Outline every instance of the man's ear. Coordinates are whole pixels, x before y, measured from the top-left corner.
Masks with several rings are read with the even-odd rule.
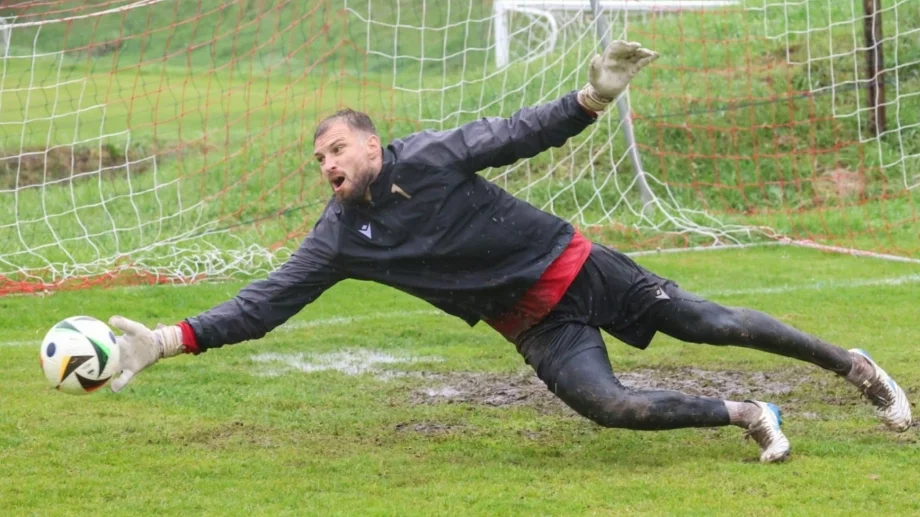
[[[371,134],[366,141],[367,158],[372,159],[379,155],[381,150],[381,142],[379,136]]]

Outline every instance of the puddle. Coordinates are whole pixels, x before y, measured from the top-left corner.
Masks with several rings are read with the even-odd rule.
[[[363,349],[340,351],[325,354],[283,353],[265,353],[253,355],[251,359],[256,362],[265,365],[263,369],[256,371],[256,375],[274,377],[295,371],[307,373],[326,371],[336,371],[349,375],[373,374],[384,380],[394,377],[398,377],[402,372],[396,372],[383,368],[388,365],[421,362],[440,362],[440,358],[432,357],[398,356],[383,352]]]

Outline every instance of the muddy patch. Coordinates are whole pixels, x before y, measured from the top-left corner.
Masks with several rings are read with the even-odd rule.
[[[19,188],[56,182],[83,181],[98,181],[100,174],[104,178],[118,177],[125,178],[129,169],[131,175],[143,174],[153,167],[155,161],[141,151],[130,151],[126,153],[123,146],[102,145],[97,147],[81,147],[67,146],[48,148],[27,148],[14,154],[7,155],[0,152],[0,188],[5,189]]]
[[[419,434],[429,436],[447,435],[452,433],[467,430],[470,426],[458,424],[452,424],[430,421],[421,421],[419,422],[407,422],[396,424],[394,429],[398,432],[402,432]]]
[[[212,448],[236,447],[243,446],[247,447],[274,448],[279,446],[269,429],[238,421],[232,421],[217,426],[205,429],[197,429],[186,434],[174,436],[170,439],[174,443],[179,443],[187,446],[196,445]]]
[[[865,193],[867,183],[865,175],[848,169],[844,167],[838,167],[831,170],[825,171],[813,179],[813,185],[817,198],[824,203],[839,201],[846,202],[859,198]]]
[[[252,370],[255,375],[273,377],[297,372],[306,373],[334,371],[349,375],[370,375],[379,380],[407,379],[414,386],[407,394],[410,404],[468,404],[498,408],[529,407],[543,413],[575,413],[552,394],[541,380],[530,370],[507,373],[407,371],[399,369],[401,364],[442,362],[440,357],[401,355],[376,350],[356,349],[320,354],[294,353],[261,353],[250,358],[260,366]],[[711,370],[688,367],[646,368],[616,372],[617,377],[626,388],[636,390],[672,390],[692,395],[734,400],[756,399],[775,400],[780,397],[786,405],[796,407],[801,402],[792,395],[801,388],[811,391],[819,390],[815,400],[838,405],[858,404],[858,400],[851,393],[833,388],[833,377],[819,373],[814,368],[790,366],[780,370],[762,371]],[[407,427],[423,425],[414,432],[432,434],[445,431],[435,425],[429,429],[422,424],[412,423]],[[810,413],[806,418],[818,418]]]
[[[568,408],[558,400],[536,376],[530,372],[501,375],[469,372],[433,373],[421,373],[425,381],[425,386],[410,393],[410,403],[419,404],[446,403],[450,404],[465,403],[495,407],[529,406],[548,412],[555,412]]]
[[[747,372],[727,370],[717,371],[684,367],[672,369],[642,369],[618,374],[618,377],[625,386],[635,389],[675,390],[694,395],[730,399],[783,395],[791,393],[802,383],[810,381],[810,377],[797,368],[773,372]]]
[[[674,390],[693,395],[738,400],[749,398],[767,398],[790,394],[803,383],[810,383],[814,380],[801,369],[792,368],[777,372],[763,372],[717,371],[694,368],[647,368],[630,371],[618,372],[617,376],[626,388],[641,390]],[[426,382],[425,386],[410,392],[410,401],[416,404],[465,403],[495,407],[531,406],[546,412],[567,411],[567,407],[552,394],[534,374],[530,372],[502,375],[467,372],[447,373],[421,373]]]

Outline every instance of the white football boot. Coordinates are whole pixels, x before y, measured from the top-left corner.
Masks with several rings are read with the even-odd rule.
[[[862,392],[876,408],[876,413],[886,426],[895,431],[900,432],[906,431],[911,425],[912,419],[910,404],[905,393],[891,377],[871,359],[867,352],[861,349],[851,349],[850,352],[865,358],[870,364],[874,371],[873,376],[859,387]]]
[[[773,404],[752,400],[747,401],[761,407],[761,415],[746,431],[745,436],[753,439],[757,442],[761,449],[760,461],[766,463],[781,462],[787,459],[790,453],[790,443],[781,430],[782,417],[780,408]]]

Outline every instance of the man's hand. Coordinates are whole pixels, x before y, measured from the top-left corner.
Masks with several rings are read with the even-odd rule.
[[[589,82],[578,94],[578,101],[584,107],[595,112],[603,111],[607,105],[623,92],[637,72],[659,57],[658,53],[642,47],[639,43],[617,40],[609,44],[602,55],[596,55],[591,61],[589,71]]]
[[[168,326],[158,325],[157,329],[152,331],[139,323],[120,316],[112,316],[109,321],[110,325],[120,330],[124,334],[116,338],[120,356],[120,375],[111,382],[111,390],[117,393],[122,390],[133,378],[138,373],[156,362],[161,358],[177,355],[183,351],[181,331],[178,326]]]

